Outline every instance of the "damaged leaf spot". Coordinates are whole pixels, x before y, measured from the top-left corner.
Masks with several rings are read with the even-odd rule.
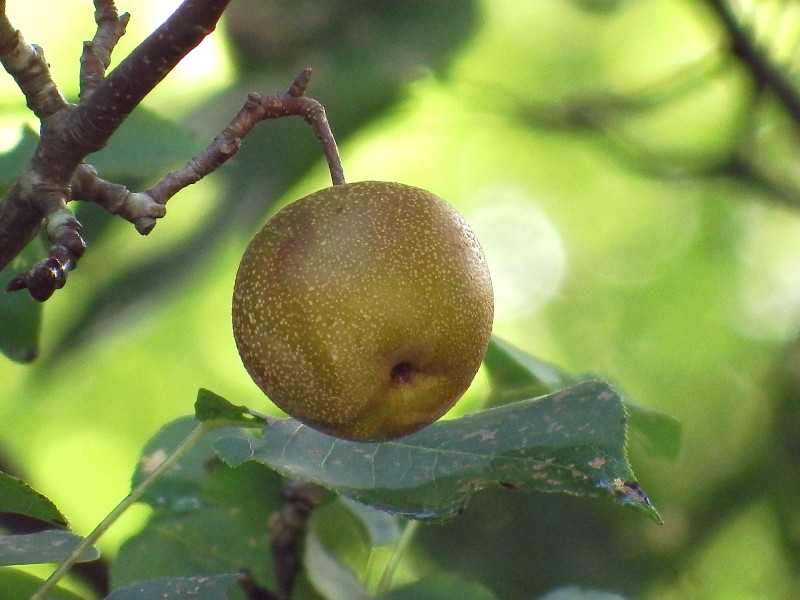
[[[596,457],[588,462],[588,467],[595,469],[600,469],[606,464],[607,460],[605,457]]]
[[[167,458],[167,454],[162,448],[148,455],[143,455],[140,459],[141,469],[143,473],[149,474],[159,467]]]

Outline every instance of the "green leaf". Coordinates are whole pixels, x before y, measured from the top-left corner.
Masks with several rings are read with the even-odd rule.
[[[539,599],[541,600],[627,600],[626,598],[617,594],[609,592],[594,590],[584,590],[577,587],[572,586],[555,589],[551,591]]]
[[[305,562],[310,582],[321,595],[328,600],[368,600],[371,596],[356,575],[347,567],[326,550],[312,530],[306,537]]]
[[[398,516],[378,509],[374,507],[354,500],[346,496],[341,496],[340,499],[343,505],[347,507],[350,512],[360,520],[368,534],[371,546],[384,546],[392,544],[397,541],[401,533],[400,520]]]
[[[617,392],[603,381],[585,381],[565,390],[545,396],[487,409],[453,420],[438,421],[419,432],[395,441],[377,444],[356,443],[327,436],[290,419],[277,420],[265,427],[263,440],[242,436],[222,439],[215,447],[223,461],[243,456],[241,445],[250,444],[253,460],[269,465],[287,476],[314,482],[360,501],[416,519],[443,519],[464,509],[472,492],[493,484],[523,490],[612,497],[619,502],[640,508],[658,520],[657,513],[634,479],[625,454],[625,409]]]
[[[10,535],[0,536],[0,566],[49,563],[63,562],[84,539],[71,533],[59,530],[46,530],[30,534]],[[86,562],[95,560],[100,556],[96,549],[89,549],[82,555],[79,562]]]
[[[236,573],[220,575],[184,577],[173,577],[134,583],[128,586],[113,591],[105,600],[151,600],[155,598],[162,600],[186,600],[190,598],[194,600],[228,600],[228,590],[238,577]]]
[[[485,406],[495,406],[560,390],[582,381],[598,379],[591,375],[570,375],[554,366],[526,353],[494,335],[491,339],[484,361],[491,381],[491,392]],[[681,427],[679,422],[670,416],[651,408],[633,403],[623,398],[628,414],[628,422],[634,434],[634,438],[650,455],[675,460],[679,452],[681,440]]]
[[[512,401],[535,397],[565,388],[585,378],[571,376],[554,366],[528,354],[496,336],[492,336],[483,363],[488,372],[491,383],[491,394],[486,406],[500,405]]]
[[[16,146],[4,154],[0,155],[0,189],[8,189],[17,181],[23,169],[32,156],[39,140],[39,135],[30,126],[26,125],[21,128],[21,136]]]
[[[191,502],[174,502],[182,496],[164,500],[140,532],[125,541],[111,567],[113,586],[127,585],[135,582],[164,577],[218,574],[249,569],[260,585],[274,587],[268,524],[270,515],[281,509],[281,494],[286,482],[275,472],[255,463],[248,463],[232,470],[214,457],[213,452],[207,446],[195,462],[208,464],[208,468],[197,471],[187,479],[178,467],[166,474],[165,479],[176,478],[185,489],[191,484]],[[160,489],[168,498],[178,486],[167,481]]]
[[[154,508],[176,512],[190,511],[199,508],[202,504],[201,495],[206,479],[214,466],[214,455],[213,446],[216,441],[241,430],[237,428],[219,428],[210,432],[203,437],[186,457],[181,460],[168,474],[157,481],[146,491],[141,500]],[[191,417],[184,417],[166,425],[145,445],[132,479],[132,487],[136,487],[159,465],[169,456],[197,426],[197,420]]]
[[[23,363],[32,362],[39,354],[39,338],[41,329],[43,305],[33,300],[25,289],[7,294],[4,290],[9,282],[17,276],[26,271],[43,257],[45,252],[41,239],[37,235],[0,273],[0,333],[0,351],[12,360]]]
[[[11,513],[25,515],[58,526],[67,526],[67,520],[57,508],[52,501],[36,491],[23,481],[0,471],[0,513]]]
[[[91,155],[88,160],[104,178],[140,181],[147,181],[164,175],[170,166],[179,166],[200,150],[204,144],[196,139],[186,128],[148,108],[140,105],[123,123],[103,150]]]
[[[625,400],[625,404],[628,414],[628,420],[632,433],[632,440],[639,444],[651,456],[664,458],[672,461],[677,460],[680,451],[682,435],[682,426],[678,420],[666,414],[651,408]]]
[[[358,504],[345,496],[328,494],[333,501],[321,503],[314,511],[307,524],[307,535],[314,536],[314,541],[320,545],[320,551],[326,555],[318,558],[323,569],[332,569],[337,573],[336,577],[347,582],[358,574],[359,586],[368,587],[368,581],[377,582],[377,573],[380,569],[381,559],[375,552],[375,546],[372,542],[371,532],[366,529],[363,521],[351,508],[351,504]],[[316,577],[324,579],[328,576],[309,573],[310,580],[314,582]],[[324,596],[325,585],[324,581],[317,587]],[[388,556],[391,551],[390,547],[384,547],[384,555]],[[366,510],[377,510],[362,504]],[[330,560],[337,564],[329,564]]]
[[[44,580],[17,569],[9,568],[2,568],[0,571],[0,588],[3,600],[29,600],[32,596],[43,584]],[[58,587],[48,593],[47,600],[84,600],[81,596],[71,591]]]
[[[366,85],[365,94],[375,93],[374,88],[400,85],[413,75],[413,69],[424,68],[440,73],[449,63],[461,45],[465,43],[479,22],[480,12],[478,4],[471,0],[440,0],[436,2],[421,0],[407,0],[403,2],[385,4],[338,2],[329,5],[314,21],[313,30],[296,30],[294,10],[268,10],[261,2],[233,3],[228,16],[227,28],[232,40],[231,53],[236,66],[247,71],[261,71],[273,76],[289,67],[307,62],[309,54],[326,57],[326,68],[320,71],[320,79],[328,73],[336,73],[343,83],[350,84],[360,81]],[[369,39],[348,35],[348,28],[356,21],[371,32]],[[376,107],[361,107],[362,118],[378,111]]]
[[[220,396],[206,389],[201,388],[198,392],[197,399],[195,403],[195,418],[199,421],[229,421],[233,425],[239,423],[245,426],[252,426],[254,422],[264,421],[264,419],[253,415],[249,409],[245,406],[236,406]]]
[[[452,574],[439,573],[425,577],[415,583],[398,588],[380,596],[381,600],[496,600],[496,596],[486,588],[476,583],[468,582]]]

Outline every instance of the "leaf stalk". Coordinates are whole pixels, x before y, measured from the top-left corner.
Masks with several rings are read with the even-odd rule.
[[[148,489],[189,453],[206,434],[215,429],[230,425],[224,421],[203,421],[187,436],[174,452],[159,465],[108,514],[58,568],[49,577],[31,598],[31,600],[45,600],[46,596],[79,560],[86,550],[92,547],[99,539],[120,517],[124,512],[139,500]]]

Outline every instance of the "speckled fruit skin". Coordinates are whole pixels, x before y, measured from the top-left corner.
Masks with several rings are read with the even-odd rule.
[[[248,245],[238,269],[233,296],[233,332],[242,361],[254,381],[277,406],[303,423],[331,435],[357,441],[383,441],[410,434],[441,417],[462,396],[478,370],[488,344],[493,318],[493,296],[490,276],[481,247],[462,217],[446,202],[425,190],[395,183],[369,181],[326,188],[287,205],[266,223]]]

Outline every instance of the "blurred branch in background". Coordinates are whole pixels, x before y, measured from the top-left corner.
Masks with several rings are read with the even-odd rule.
[[[513,110],[522,121],[533,127],[600,134],[609,151],[630,169],[650,177],[670,180],[731,179],[760,197],[800,210],[800,178],[794,169],[775,163],[773,141],[762,139],[768,124],[780,127],[794,145],[800,141],[800,92],[793,82],[793,52],[787,52],[789,59],[781,61],[775,58],[768,30],[756,37],[756,26],[737,14],[725,0],[707,0],[707,5],[723,33],[723,45],[665,75],[656,83],[625,95],[609,92],[584,92],[545,104],[519,98]],[[711,160],[698,160],[693,156],[664,151],[655,140],[644,140],[631,133],[626,123],[676,102],[737,68],[737,64],[742,65],[750,80],[746,94],[746,106],[741,109],[735,133],[738,142],[730,153]],[[619,3],[573,0],[583,7],[605,12]],[[758,16],[754,10],[752,21]]]
[[[730,40],[732,53],[746,65],[758,87],[765,87],[775,94],[798,127],[800,127],[800,97],[797,90],[785,69],[775,64],[766,46],[762,47],[754,40],[754,27],[749,27],[738,18],[726,0],[707,0],[708,4],[718,17]]]

